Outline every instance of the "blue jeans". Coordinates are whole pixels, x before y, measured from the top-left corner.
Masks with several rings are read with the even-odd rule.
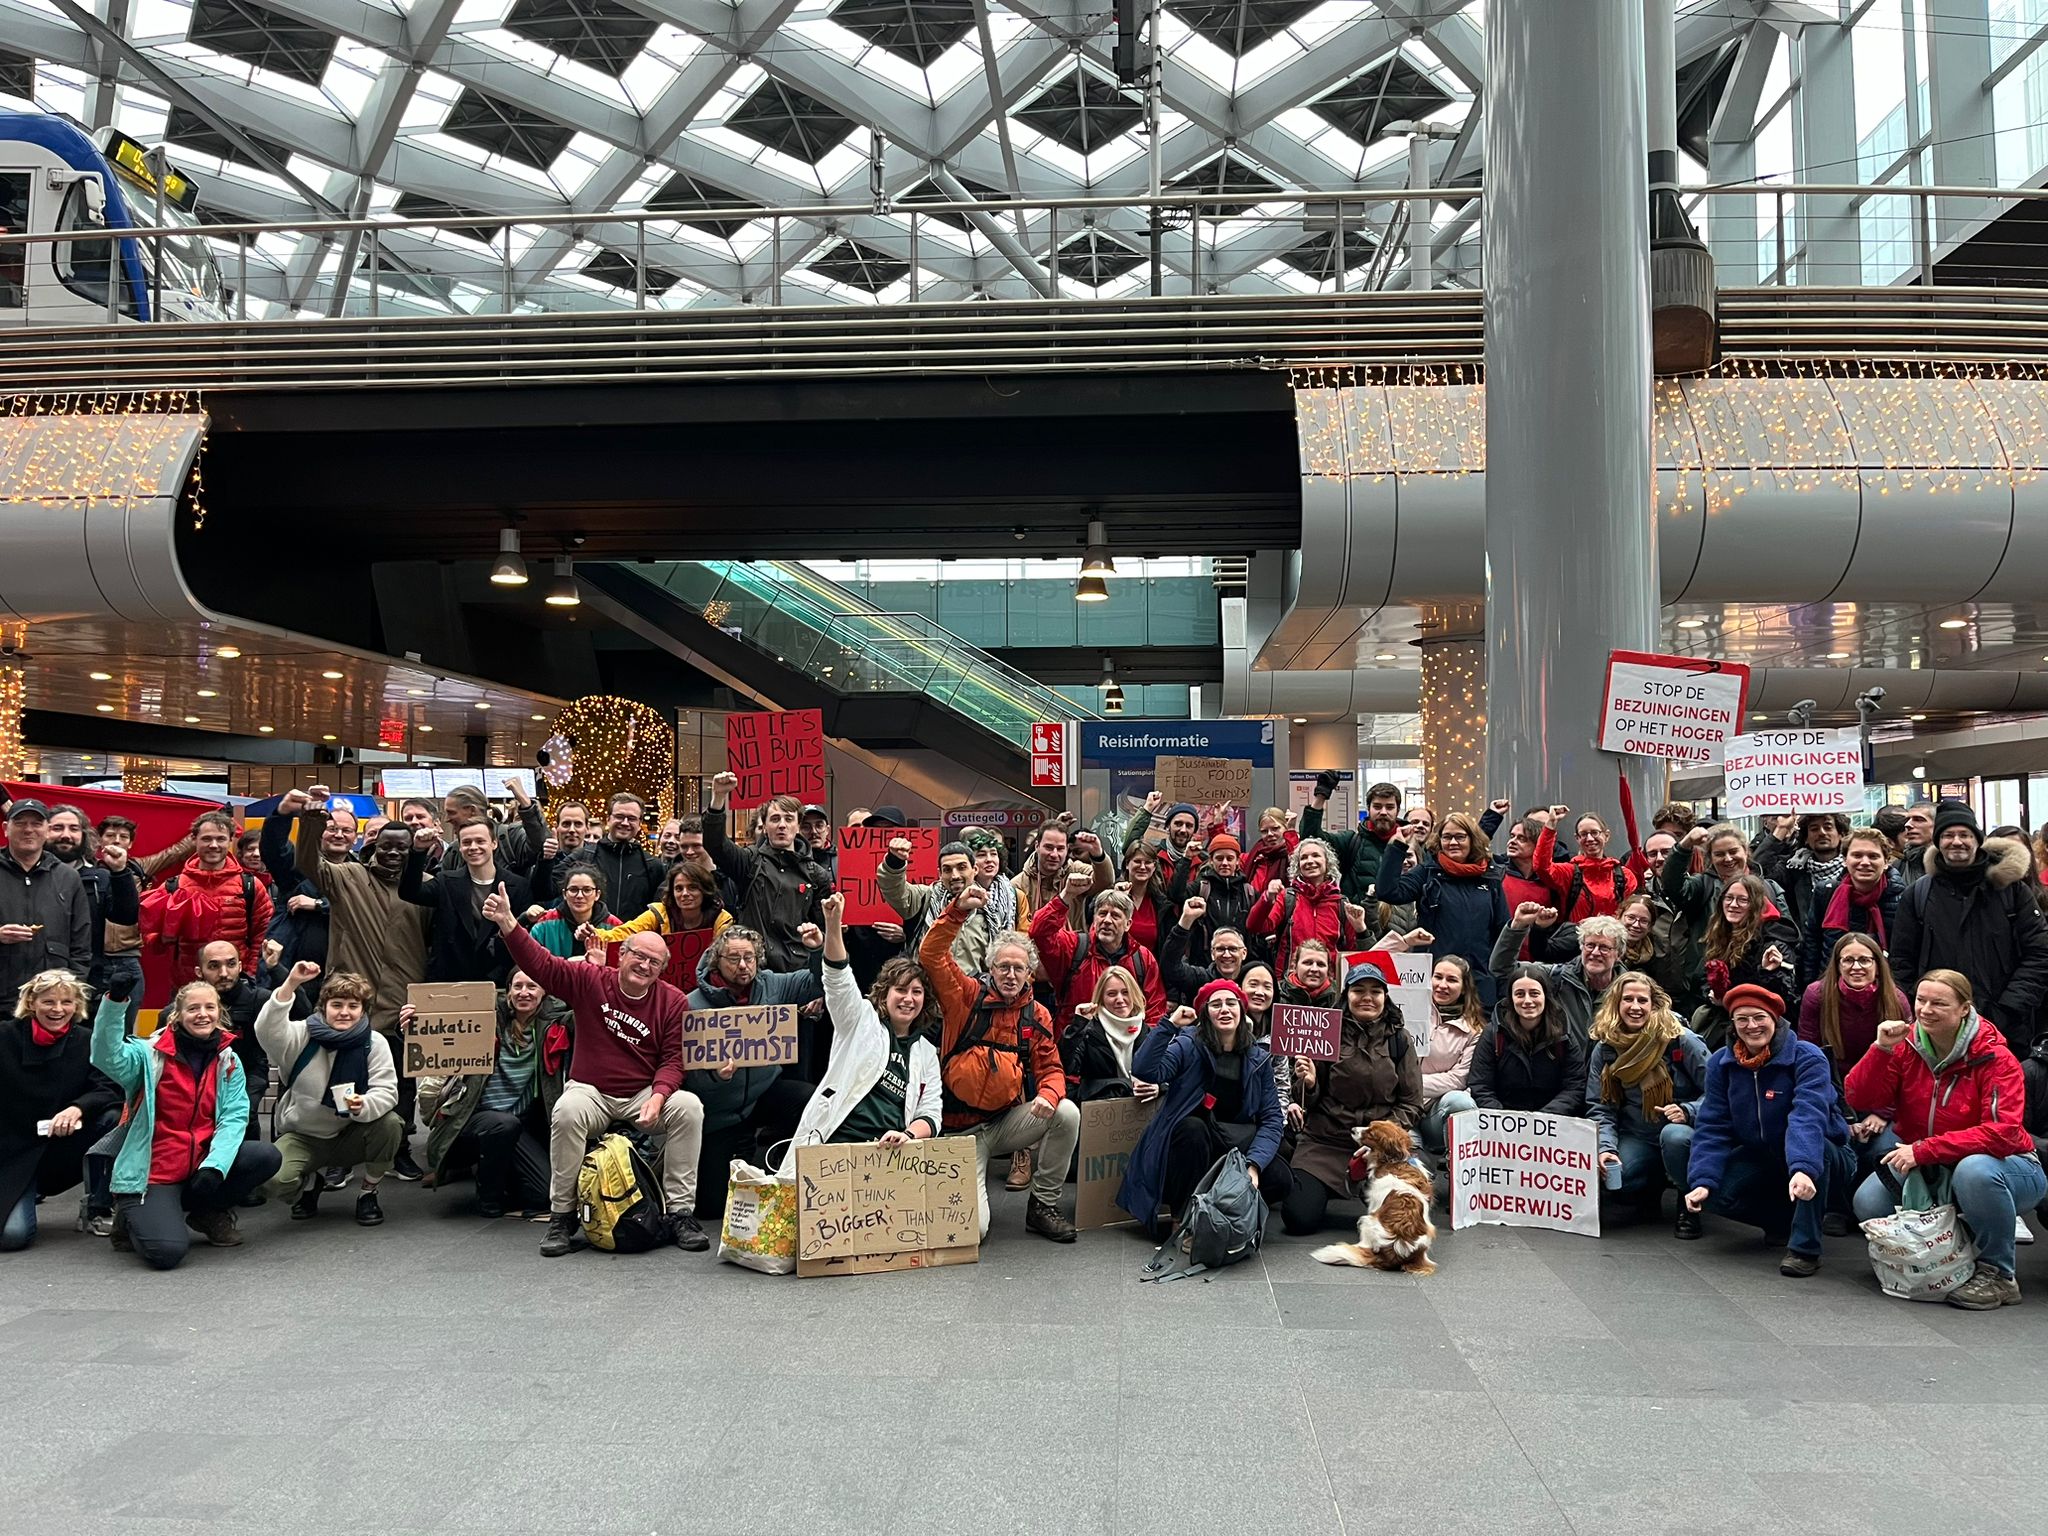
[[[1619,1128],[1616,1150],[1621,1160],[1621,1187],[1610,1194],[1642,1197],[1660,1193],[1667,1183],[1682,1190],[1687,1186],[1682,1183],[1690,1153],[1692,1130],[1690,1125],[1667,1123],[1658,1128],[1656,1137],[1652,1139],[1626,1125]]]
[[[2003,1157],[1980,1154],[1964,1157],[1952,1170],[1951,1197],[1977,1244],[1980,1260],[2009,1276],[2014,1275],[2015,1227],[2019,1212],[2036,1206],[2048,1193],[2048,1175],[2032,1155]],[[1868,1177],[1855,1193],[1854,1214],[1859,1222],[1891,1214],[1897,1207],[1897,1194],[1882,1173]]]
[[[37,1193],[32,1183],[5,1217],[4,1225],[0,1225],[0,1252],[13,1252],[27,1248],[34,1240],[37,1233],[36,1209]]]
[[[1791,1201],[1787,1190],[1791,1176],[1780,1152],[1752,1146],[1737,1147],[1728,1155],[1720,1185],[1708,1196],[1706,1209],[1772,1233],[1789,1231],[1788,1249],[1795,1253],[1817,1258],[1822,1252],[1822,1220],[1831,1196],[1854,1184],[1856,1157],[1850,1146],[1826,1143],[1822,1173],[1815,1177],[1816,1197],[1805,1201]]]
[[[1440,1154],[1447,1150],[1447,1121],[1452,1115],[1477,1109],[1476,1102],[1471,1095],[1461,1090],[1452,1090],[1442,1095],[1426,1112],[1420,1131],[1421,1144],[1429,1151]]]

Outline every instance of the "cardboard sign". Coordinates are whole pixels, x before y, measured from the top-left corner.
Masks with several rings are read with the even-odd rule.
[[[1249,759],[1160,756],[1155,761],[1155,787],[1169,806],[1182,802],[1199,807],[1213,807],[1226,802],[1242,808],[1251,799],[1253,765]]]
[[[797,1008],[787,1003],[691,1011],[683,1019],[681,1058],[684,1070],[716,1070],[730,1062],[738,1067],[791,1066],[798,1061]]]
[[[1323,826],[1330,831],[1346,831],[1357,826],[1356,775],[1354,769],[1337,770],[1339,782],[1330,797],[1323,814]],[[1288,794],[1288,808],[1298,813],[1312,804],[1319,774],[1318,770],[1294,770],[1289,773]]]
[[[496,987],[488,981],[414,984],[408,987],[408,1001],[417,1012],[404,1030],[402,1070],[405,1076],[468,1076],[494,1070],[496,1043]]]
[[[1318,1060],[1335,1060],[1339,1053],[1343,1015],[1340,1009],[1276,1003],[1272,1011],[1270,1048],[1275,1056],[1303,1057]]]
[[[781,795],[791,795],[806,803],[822,803],[825,797],[824,746],[821,711],[813,709],[775,712],[733,712],[726,717],[727,768],[740,779],[730,802],[736,808],[750,808]]]
[[[898,828],[866,825],[839,830],[835,888],[846,900],[843,922],[850,926],[880,922],[901,923],[905,918],[882,898],[877,876],[890,842],[899,837],[911,842],[906,879],[912,884],[929,884],[937,880],[939,851],[944,836],[939,828]]]
[[[1855,728],[1838,729],[1794,729],[1751,733],[1733,737],[1728,743],[1723,766],[1728,817],[1776,813],[1861,812],[1864,800],[1863,765],[1860,735]]]
[[[1141,1218],[1115,1204],[1131,1153],[1157,1110],[1159,1100],[1144,1101],[1126,1097],[1082,1103],[1079,1148],[1079,1170],[1076,1185],[1075,1227],[1082,1231],[1129,1224]]]
[[[946,1137],[886,1147],[877,1143],[803,1146],[797,1149],[797,1275],[806,1277],[969,1263],[978,1261],[979,1213],[976,1151],[972,1137]]]
[[[1618,650],[1610,653],[1598,743],[1601,751],[1690,763],[1719,763],[1728,741],[1743,718],[1750,677],[1749,668],[1741,664]]]
[[[1451,1116],[1448,1127],[1449,1166],[1454,1230],[1478,1224],[1542,1227],[1597,1237],[1599,1233],[1598,1131],[1591,1120],[1538,1113],[1476,1109]]]

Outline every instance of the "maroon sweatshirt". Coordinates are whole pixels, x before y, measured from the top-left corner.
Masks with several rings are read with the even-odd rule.
[[[575,1035],[568,1076],[609,1097],[629,1099],[650,1086],[664,1098],[680,1090],[683,1077],[680,1050],[684,1015],[689,1011],[682,991],[659,979],[645,996],[635,1001],[623,994],[616,970],[583,962],[567,962],[548,953],[522,928],[515,927],[504,938],[515,964],[552,995],[570,1004],[575,1014]]]

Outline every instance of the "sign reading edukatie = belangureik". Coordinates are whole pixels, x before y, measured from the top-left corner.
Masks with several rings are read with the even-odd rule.
[[[1610,653],[1598,739],[1598,750],[1631,756],[1658,758],[1682,763],[1718,763],[1743,718],[1750,678],[1749,668],[1744,664],[1617,650]]]

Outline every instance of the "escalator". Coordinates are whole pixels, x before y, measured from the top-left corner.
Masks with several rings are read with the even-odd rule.
[[[795,562],[674,561],[579,566],[578,576],[612,615],[649,638],[778,708],[820,708],[826,734],[877,752],[930,751],[1030,796],[1027,742],[1032,722],[1094,715],[921,615],[885,611]]]

